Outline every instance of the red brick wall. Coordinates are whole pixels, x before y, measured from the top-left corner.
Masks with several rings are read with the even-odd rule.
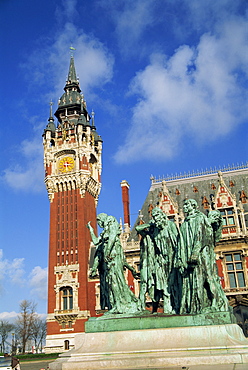
[[[96,304],[95,295],[95,283],[88,283],[88,275],[89,253],[91,239],[89,231],[86,224],[90,221],[96,231],[96,211],[95,200],[93,196],[86,192],[83,198],[78,189],[75,190],[67,190],[55,193],[53,201],[50,205],[50,240],[49,255],[48,300],[48,313],[54,313],[56,306],[56,296],[54,288],[56,281],[54,271],[54,266],[66,264],[66,259],[69,263],[79,263],[79,268],[78,279],[79,283],[78,294],[78,304],[80,312],[90,310],[91,315],[95,315],[95,308]],[[47,330],[47,334],[59,334],[61,327],[57,322],[48,322]],[[74,326],[74,332],[82,332],[84,329],[84,324],[85,320],[80,319],[75,322]],[[57,252],[60,252],[60,258],[57,257]],[[62,251],[64,251],[64,256],[62,259]],[[68,255],[65,254],[68,249]],[[78,253],[75,252],[77,248]]]
[[[50,203],[50,225],[49,246],[49,250],[48,273],[48,313],[53,313],[56,306],[54,286],[56,282],[54,271],[54,266],[56,266],[57,265],[56,260],[57,259],[56,252],[56,229],[57,211],[58,197],[58,193],[54,193],[54,198],[52,203]]]

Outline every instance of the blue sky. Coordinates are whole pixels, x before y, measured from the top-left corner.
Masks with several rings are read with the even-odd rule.
[[[102,189],[99,202],[98,211],[114,215],[118,219],[123,216],[120,183],[124,179],[130,183],[131,222],[134,223],[150,186],[150,175],[157,176],[245,162],[247,158],[247,90],[248,52],[247,1],[243,0],[118,0],[61,0],[46,0],[38,2],[23,0],[2,0],[0,4],[1,18],[0,32],[1,42],[1,105],[0,109],[1,119],[0,138],[1,152],[0,185],[1,189],[0,220],[0,318],[10,319],[14,317],[22,299],[31,299],[38,303],[37,312],[46,314],[46,292],[49,216],[49,204],[44,183],[42,135],[49,115],[49,100],[54,100],[54,111],[62,94],[69,66],[71,44],[76,48],[74,56],[76,69],[89,111],[94,110],[97,130],[103,139],[103,162]]]

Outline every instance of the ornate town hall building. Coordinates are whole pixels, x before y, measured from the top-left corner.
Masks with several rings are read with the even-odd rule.
[[[51,107],[49,121],[43,133],[45,177],[45,182],[50,203],[50,229],[49,252],[47,333],[46,352],[59,352],[73,347],[75,333],[84,331],[84,323],[90,316],[95,314],[95,282],[88,282],[88,268],[90,241],[90,236],[86,225],[91,219],[92,225],[96,230],[96,207],[101,186],[100,176],[101,172],[102,141],[94,126],[94,112],[90,118],[85,101],[81,92],[75,69],[73,55],[70,61],[68,77],[64,89],[64,93],[59,100],[55,115],[59,123],[55,125]]]

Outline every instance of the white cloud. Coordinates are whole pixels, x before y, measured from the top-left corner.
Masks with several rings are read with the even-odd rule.
[[[0,320],[9,321],[7,322],[12,323],[14,324],[16,320],[18,317],[19,313],[18,313],[14,311],[8,312],[4,311],[6,312],[0,312]],[[47,315],[48,314],[41,313],[43,314],[38,314],[39,318],[43,320],[44,319],[46,319]]]
[[[5,289],[3,286],[2,282],[5,278],[6,279],[11,282],[20,286],[22,286],[24,282],[24,276],[25,272],[23,266],[24,268],[24,258],[16,258],[12,260],[11,261],[3,258],[3,251],[4,250],[0,249],[0,290],[4,290]]]
[[[5,169],[2,178],[8,185],[14,189],[18,190],[33,191],[40,191],[44,190],[43,178],[44,174],[42,155],[42,149],[43,151],[40,135],[36,137],[31,140],[25,140],[20,144],[20,148],[18,150],[18,156],[19,158],[18,163]]]
[[[53,39],[45,40],[40,41],[42,46],[29,54],[26,63],[22,63],[23,70],[27,77],[28,87],[39,91],[38,99],[43,102],[45,101],[56,100],[63,94],[63,88],[65,84],[69,68],[69,47],[73,39],[73,47],[76,48],[75,57],[76,72],[80,76],[81,88],[88,104],[92,97],[96,98],[92,91],[95,88],[101,88],[112,79],[114,58],[99,40],[92,35],[88,35],[81,29],[77,29],[70,20],[76,15],[76,0],[64,0],[62,6],[57,11],[61,13],[59,18],[67,19],[60,30],[55,35]],[[28,119],[36,131],[37,137],[30,140],[24,140],[20,145],[18,150],[20,157],[12,166],[5,169],[2,178],[9,186],[17,190],[38,191],[44,190],[43,178],[44,176],[42,145],[40,136],[45,123],[39,124],[32,122],[38,117],[32,117]],[[37,100],[37,92],[33,95]]]
[[[146,29],[151,26],[156,18],[154,18],[154,1],[150,0],[117,0],[98,0],[98,3],[102,9],[103,13],[107,13],[109,20],[112,20],[114,27],[114,34],[117,40],[120,53],[126,57],[137,53],[136,46],[140,52],[141,44],[138,44]]]
[[[72,23],[67,23],[62,32],[58,34],[56,39],[51,47],[35,51],[30,57],[28,62],[23,67],[26,71],[29,77],[29,82],[34,84],[37,90],[41,84],[46,84],[46,98],[48,102],[53,97],[59,98],[62,94],[69,68],[69,53],[65,52],[68,50],[72,40],[74,40],[73,46],[76,48],[75,56],[76,72],[81,76],[82,88],[85,95],[86,101],[90,101],[91,89],[97,87],[101,87],[112,79],[113,67],[114,58],[110,55],[101,42],[94,38],[86,35],[83,31],[77,30]],[[34,139],[28,140],[24,140],[21,144],[19,149],[20,159],[15,165],[4,170],[3,180],[10,186],[16,190],[39,191],[44,190],[43,178],[44,174],[42,155],[43,157],[43,151],[40,134],[42,129],[40,124],[35,126],[32,117],[31,121],[37,132],[37,126],[41,130]]]
[[[20,288],[25,288],[26,294],[31,295],[31,300],[34,300],[34,302],[47,299],[47,274],[48,276],[47,268],[43,268],[39,266],[34,267],[27,278],[26,276],[26,272],[24,269],[24,258],[15,258],[11,260],[4,258],[2,249],[0,249],[0,293],[4,291],[9,289],[11,283]],[[4,312],[0,313],[0,319],[12,321],[17,317],[17,313],[13,311],[11,312]],[[41,314],[41,318],[45,318],[45,314]]]
[[[76,28],[71,22],[66,22],[63,27],[55,36],[53,40],[49,40],[49,45],[43,44],[43,47],[34,51],[29,57],[26,63],[21,65],[26,73],[28,80],[36,89],[42,86],[46,86],[46,95],[44,98],[49,101],[51,98],[56,99],[62,95],[69,69],[69,48],[73,39],[73,46],[76,50],[74,54],[76,71],[80,77],[81,89],[85,96],[86,100],[90,100],[90,94],[93,88],[100,88],[111,80],[113,72],[114,57],[100,41],[92,35],[88,35],[81,29]]]
[[[73,19],[76,13],[76,10],[77,0],[63,0],[62,2],[64,9],[64,16],[65,16],[69,19]]]
[[[80,78],[83,93],[87,96],[92,88],[99,87],[105,84],[111,80],[113,71],[113,64],[114,60],[112,56],[100,41],[92,36],[87,35],[84,31],[76,28],[73,24],[68,22],[65,26],[62,32],[58,34],[50,51],[46,50],[49,55],[48,61],[49,65],[48,67],[54,75],[54,78],[57,83],[56,90],[54,93],[56,97],[62,95],[62,94],[69,68],[69,60],[68,55],[66,52],[71,44],[71,40],[73,40],[73,47],[76,49],[75,54],[75,61],[76,71]]]
[[[153,0],[138,0],[134,1],[125,1],[119,11],[116,8],[119,8],[119,3],[117,6],[115,1],[112,6],[116,7],[114,12],[113,11],[114,18],[116,25],[116,32],[119,44],[120,50],[125,56],[130,55],[136,52],[134,46],[136,46],[140,39],[144,31],[148,28],[154,23],[155,19],[155,15],[152,11],[153,7]]]
[[[9,321],[7,322],[12,323],[14,324],[17,318],[18,314],[17,312],[13,311],[9,312],[1,312],[0,315],[0,320]]]
[[[147,55],[154,50],[158,50],[170,48],[170,35],[179,42],[187,37],[198,37],[203,33],[212,30],[216,31],[219,25],[231,17],[244,13],[245,3],[241,0],[217,0],[219,1],[207,0],[202,1],[196,0],[168,0],[164,1],[158,0],[118,0],[98,0],[98,2],[113,21],[115,26],[115,35],[118,42],[120,53],[127,57],[134,56],[138,57]]]
[[[197,143],[203,144],[227,134],[237,125],[244,122],[247,117],[245,92],[239,80],[240,76],[244,77],[247,72],[247,54],[245,55],[247,48],[246,41],[248,34],[246,24],[243,18],[234,18],[222,27],[217,35],[204,34],[196,48],[185,45],[176,50],[173,56],[169,58],[162,54],[153,55],[151,62],[144,70],[137,73],[130,86],[130,94],[136,94],[138,103],[134,106],[131,126],[125,142],[119,149],[115,156],[116,161],[121,163],[135,161],[143,159],[167,159],[179,153],[183,137],[189,137]]]
[[[182,15],[182,26],[186,28],[186,23],[190,27],[192,31],[198,30],[199,31],[205,31],[211,29],[217,25],[229,19],[229,17],[240,13],[242,6],[242,0],[238,0],[234,1],[230,0],[217,0],[219,1],[205,0],[203,2],[196,0],[171,0],[177,8],[180,4],[187,10],[186,17],[184,13]]]
[[[48,269],[46,268],[42,268],[39,266],[35,266],[37,267],[34,267],[30,274],[30,285],[32,289],[31,292],[34,295],[39,299],[47,300],[47,287]]]

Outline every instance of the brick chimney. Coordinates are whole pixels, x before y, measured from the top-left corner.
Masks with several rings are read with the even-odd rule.
[[[124,215],[124,229],[130,228],[130,218],[129,201],[129,188],[130,186],[126,180],[124,180],[121,182],[122,194],[123,209]]]

